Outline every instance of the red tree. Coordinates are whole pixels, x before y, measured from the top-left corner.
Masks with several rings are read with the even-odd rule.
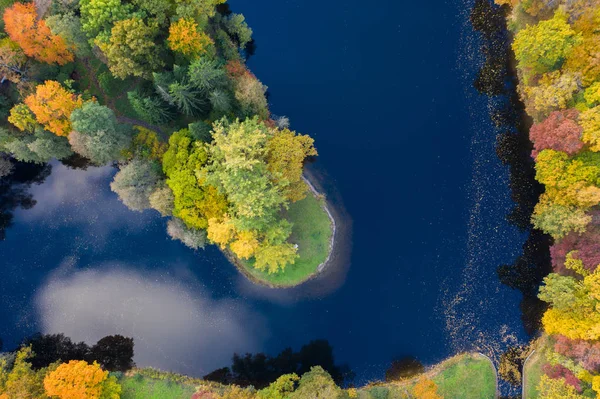
[[[559,335],[556,338],[556,342],[553,349],[560,354],[572,358],[581,363],[584,368],[590,371],[596,372],[600,367],[600,343],[581,340],[571,340],[563,336]]]
[[[582,149],[584,144],[581,140],[583,128],[577,124],[579,113],[576,109],[567,109],[569,110],[556,111],[552,112],[545,120],[532,126],[530,130],[530,138],[534,145],[534,150],[531,156],[536,157],[539,152],[545,149],[552,149],[568,153],[571,156]]]
[[[545,364],[542,369],[545,374],[552,379],[564,378],[566,384],[573,386],[578,392],[582,391],[581,383],[579,379],[575,376],[573,372],[565,367],[559,364],[553,366],[549,364]]]
[[[595,225],[590,225],[585,233],[581,234],[572,232],[556,243],[550,248],[550,252],[552,259],[552,264],[555,272],[564,273],[568,270],[564,266],[567,254],[571,251],[578,251],[573,254],[573,258],[582,260],[584,268],[592,272],[600,265],[600,248],[598,244],[600,241],[600,227]]]

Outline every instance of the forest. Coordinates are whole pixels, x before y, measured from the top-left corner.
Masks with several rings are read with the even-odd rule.
[[[15,161],[42,165],[54,159],[74,168],[109,165],[119,167],[110,186],[124,204],[133,211],[155,210],[168,219],[166,234],[196,251],[212,243],[229,255],[237,266],[255,281],[290,286],[302,282],[315,273],[329,253],[332,231],[323,200],[310,190],[302,174],[306,160],[317,155],[312,137],[289,130],[289,119],[269,114],[266,87],[244,65],[253,48],[252,33],[243,16],[230,11],[224,0],[108,0],[58,0],[50,2],[2,1],[3,22],[0,37],[0,72],[3,77],[0,92],[0,126],[1,175],[10,175]],[[310,223],[299,220],[301,215],[308,217]]]
[[[525,368],[525,374],[531,374],[525,397],[548,399],[598,397],[600,391],[599,332],[600,278],[598,241],[600,229],[598,207],[600,201],[600,61],[597,55],[600,48],[600,10],[593,1],[496,0],[506,11],[519,81],[518,92],[528,114],[533,121],[528,135],[533,145],[531,156],[535,162],[535,179],[545,187],[531,217],[532,226],[553,238],[550,249],[552,272],[544,278],[537,297],[548,305],[541,320],[545,335],[531,346],[536,348],[535,367]],[[530,351],[520,347],[507,352],[500,366],[500,374],[508,381],[519,385],[517,366],[511,369],[509,358],[522,365]]]

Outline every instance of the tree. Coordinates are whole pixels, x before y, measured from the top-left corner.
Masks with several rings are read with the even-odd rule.
[[[259,270],[266,271],[270,274],[282,271],[286,265],[294,263],[299,256],[297,253],[297,247],[289,243],[274,244],[264,243],[255,251],[255,260],[254,267]]]
[[[236,234],[235,227],[228,216],[225,214],[222,220],[216,218],[212,218],[208,219],[207,234],[208,239],[213,243],[220,246],[224,250],[228,245],[234,238]]]
[[[70,117],[72,112],[83,105],[83,101],[81,97],[73,94],[64,88],[57,81],[46,81],[45,83],[36,87],[35,93],[28,96],[24,101],[36,117],[37,122],[43,125],[45,129],[59,136],[68,136],[71,130],[71,124]]]
[[[193,61],[190,65],[188,71],[188,77],[191,84],[204,92],[209,92],[222,87],[226,86],[227,82],[225,72],[219,65],[218,61],[209,59],[206,57],[202,57]]]
[[[192,18],[182,18],[171,24],[169,31],[168,43],[171,50],[182,53],[186,57],[196,58],[207,52],[207,48],[214,43],[208,35],[198,29],[198,25]]]
[[[116,371],[125,372],[136,366],[133,361],[134,351],[134,344],[133,339],[119,335],[115,335],[113,336],[107,336],[99,340],[91,349],[90,354],[91,358],[98,362],[102,367],[105,370],[112,372]]]
[[[297,374],[293,373],[291,374],[286,374],[281,376],[267,387],[263,389],[258,392],[258,399],[286,399],[290,393],[294,391],[296,383],[300,380]]]
[[[337,386],[329,374],[319,366],[315,366],[308,372],[304,374],[300,380],[298,388],[287,397],[290,399],[342,399],[344,395],[343,391]]]
[[[581,73],[582,77],[582,82],[585,86],[589,86],[600,77],[600,61],[597,56],[600,51],[600,38],[597,34],[592,36],[584,37],[570,52],[565,62],[564,69],[568,71]]]
[[[159,185],[162,180],[162,175],[159,164],[155,162],[138,158],[135,158],[119,170],[110,186],[112,191],[118,194],[120,200],[130,209],[136,211],[140,211],[150,208],[150,203],[149,198],[151,194]]]
[[[581,150],[584,144],[581,139],[583,128],[577,124],[579,113],[576,109],[570,109],[562,111],[554,111],[543,121],[532,126],[529,133],[531,141],[534,143],[534,150],[532,154],[535,157],[541,151],[545,149],[551,149],[564,152],[570,155],[573,155]]]
[[[206,233],[202,230],[187,227],[180,219],[174,218],[169,220],[167,227],[167,232],[170,237],[175,240],[180,240],[185,245],[194,250],[204,248],[206,241]]]
[[[124,125],[120,125],[117,121],[113,111],[107,107],[92,101],[86,103],[80,108],[74,111],[71,116],[72,126],[74,130],[69,136],[69,141],[74,151],[89,159],[94,163],[99,165],[103,165],[109,162],[121,159],[124,150],[129,147],[131,140],[131,133],[128,127]]]
[[[129,15],[131,11],[130,6],[122,4],[121,0],[80,0],[80,4],[82,28],[89,38],[94,38],[103,32],[109,32],[115,22],[126,19]]]
[[[228,32],[236,41],[239,47],[244,48],[252,40],[252,36],[253,32],[246,22],[245,17],[241,14],[237,14],[233,13],[228,16],[224,18],[224,23],[225,27]]]
[[[47,395],[62,399],[120,399],[121,388],[117,382],[116,377],[108,375],[108,371],[103,371],[100,367],[98,363],[89,364],[84,361],[69,361],[71,362],[61,364],[57,369],[47,374],[44,380],[44,385]]]
[[[541,77],[537,86],[526,86],[522,90],[527,111],[536,121],[540,121],[549,115],[553,111],[565,109],[575,93],[581,88],[580,74],[576,73],[555,71],[546,74]]]
[[[139,17],[128,18],[115,23],[111,31],[111,35],[109,41],[104,41],[96,40],[96,43],[107,57],[110,71],[117,77],[124,79],[129,76],[137,76],[149,79],[152,77],[152,72],[156,70],[164,65],[157,37],[159,33],[158,24],[155,20],[151,20],[147,23]]]
[[[208,220],[212,218],[220,220],[228,209],[226,197],[207,181],[203,174],[199,173],[208,160],[208,153],[206,148],[201,142],[193,140],[189,130],[185,129],[172,134],[169,140],[169,148],[163,157],[163,170],[167,177],[167,184],[173,192],[174,198],[174,204],[173,215],[181,219],[188,227],[198,229],[206,229],[208,225]]]
[[[35,355],[31,357],[30,361],[32,369],[39,370],[48,367],[52,364],[62,362],[67,362],[73,360],[84,360],[89,354],[89,348],[84,342],[74,343],[69,337],[65,337],[64,334],[36,334],[26,339],[20,344],[21,348],[30,348]]]
[[[417,382],[413,388],[413,393],[417,398],[422,399],[444,399],[437,392],[437,386],[435,382],[425,377],[421,377]]]
[[[532,218],[532,222],[535,228],[542,230],[556,239],[562,238],[572,231],[579,233],[585,232],[586,226],[591,222],[591,216],[587,215],[584,210],[573,206],[567,206],[556,204],[549,200],[548,197],[543,195],[535,208]]]
[[[545,375],[542,375],[540,381],[538,388],[539,396],[540,399],[583,399],[584,397],[578,394],[574,388],[570,385],[566,385],[564,378],[558,379],[552,379]]]
[[[20,130],[30,132],[34,131],[36,125],[36,121],[35,117],[29,108],[25,104],[21,103],[12,107],[10,111],[10,116],[8,117],[8,121]]]
[[[26,79],[27,72],[24,67],[27,59],[24,53],[17,43],[16,43],[9,38],[4,38],[0,40],[0,73],[3,77],[16,84],[21,82]]]
[[[590,145],[590,151],[600,151],[600,105],[585,111],[580,115],[579,122],[583,129],[582,140],[586,143]]]
[[[156,19],[159,23],[161,25],[165,24],[168,20],[175,12],[175,2],[171,0],[167,1],[163,0],[132,0],[132,3],[141,10],[146,11],[150,15]]]
[[[569,253],[571,254],[571,257],[581,261],[583,266],[587,271],[592,272],[600,265],[600,252],[597,247],[600,237],[600,230],[598,226],[593,223],[589,225],[584,233],[578,234],[573,232],[568,234],[563,238],[550,247],[550,251],[552,259],[552,263],[553,267],[556,272],[565,272],[565,262]]]
[[[44,389],[43,382],[47,369],[43,369],[36,371],[32,370],[31,363],[28,362],[34,355],[30,347],[24,347],[17,352],[14,364],[11,371],[4,376],[4,388],[3,393],[6,394],[8,399],[48,399]]]
[[[305,197],[307,188],[306,184],[302,179],[303,163],[307,156],[316,156],[317,152],[313,145],[314,141],[312,138],[306,135],[298,135],[288,129],[280,130],[275,130],[273,137],[267,142],[267,157],[268,169],[278,185],[284,186],[283,191],[288,200],[295,202]]]
[[[219,4],[225,3],[227,0],[175,0],[176,8],[176,14],[181,17],[205,21],[209,17],[213,17],[215,14],[215,7]]]
[[[28,148],[40,158],[43,162],[47,162],[54,158],[60,160],[70,157],[73,153],[68,140],[64,137],[57,136],[45,130],[38,128],[35,132],[35,139],[28,144]]]
[[[590,342],[582,340],[573,340],[561,335],[554,336],[555,343],[553,348],[555,352],[573,359],[582,365],[587,370],[594,372],[600,367],[600,344],[596,342]]]
[[[47,25],[54,35],[57,35],[63,38],[67,46],[74,51],[77,56],[82,58],[92,56],[92,52],[86,36],[82,29],[82,25],[79,17],[72,12],[68,12],[63,14],[55,14],[48,17],[45,21]]]
[[[520,68],[526,72],[539,73],[549,72],[558,68],[567,57],[575,46],[581,41],[581,35],[576,33],[568,23],[568,15],[562,11],[557,11],[551,19],[539,22],[535,25],[529,26],[519,31],[516,36],[512,45]]]
[[[13,41],[19,44],[27,56],[32,57],[42,62],[49,63],[56,63],[63,65],[69,62],[73,61],[74,57],[64,39],[60,36],[53,34],[43,20],[39,20],[33,3],[16,3],[5,10],[4,15],[5,30]]]
[[[155,131],[139,126],[134,126],[134,130],[138,132],[134,137],[131,144],[131,148],[129,151],[133,157],[137,157],[161,162],[164,154],[168,148],[168,143],[162,142]]]
[[[163,217],[167,216],[171,216],[174,206],[174,196],[172,191],[169,187],[165,185],[166,186],[158,186],[150,195],[149,200],[151,208],[157,210]]]
[[[135,112],[145,121],[154,124],[163,124],[173,119],[173,114],[168,103],[165,103],[162,99],[155,96],[149,96],[143,95],[140,91],[136,90],[127,93],[128,100]]]

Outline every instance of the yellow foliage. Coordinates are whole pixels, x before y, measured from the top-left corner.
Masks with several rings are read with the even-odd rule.
[[[597,106],[581,113],[579,119],[579,124],[583,127],[582,139],[585,143],[589,144],[590,151],[600,151],[600,106]]]
[[[584,397],[578,394],[574,387],[565,383],[565,378],[553,379],[549,378],[545,373],[541,378],[538,388],[539,394],[539,399],[583,399]]]
[[[32,112],[26,105],[21,103],[16,105],[11,108],[9,118],[8,116],[8,121],[20,130],[23,131],[31,131],[35,128],[36,122],[35,118]]]
[[[571,251],[566,255],[565,266],[567,269],[572,270],[581,275],[585,276],[589,275],[589,270],[585,269],[583,263],[580,259],[574,258],[578,251]]]
[[[214,43],[210,37],[203,32],[199,31],[197,22],[190,18],[182,18],[170,25],[168,41],[169,46],[173,51],[177,51],[187,56],[197,57],[206,52],[208,47]]]
[[[44,385],[46,392],[49,396],[56,397],[60,399],[96,399],[100,398],[105,387],[104,383],[108,378],[108,371],[103,371],[96,361],[91,365],[84,361],[79,361],[73,360],[68,363],[61,364],[58,368],[47,375],[44,380]],[[117,392],[116,398],[120,397]]]
[[[599,396],[600,394],[600,376],[593,376],[592,381],[592,388]]]
[[[242,259],[248,259],[254,255],[259,246],[259,242],[258,241],[255,233],[251,231],[243,231],[238,233],[237,239],[231,243],[230,247],[232,251],[236,254],[236,256]]]
[[[218,245],[223,249],[232,241],[235,235],[235,228],[233,224],[229,218],[226,215],[222,221],[221,221],[216,218],[211,218],[208,220],[207,237],[211,242]]]
[[[68,136],[71,130],[70,116],[73,111],[83,105],[83,101],[81,97],[70,92],[64,88],[57,81],[46,81],[45,83],[36,87],[36,92],[28,96],[24,102],[31,110],[39,123],[43,125],[45,129],[59,136]]]
[[[597,311],[581,313],[583,314],[577,314],[562,312],[554,308],[550,308],[545,313],[542,319],[542,323],[545,331],[549,334],[560,334],[565,336],[570,339],[574,339],[595,340],[600,338],[600,317]]]
[[[437,386],[434,381],[425,377],[421,377],[416,384],[413,389],[413,393],[416,398],[423,399],[444,399],[437,392]]]
[[[356,388],[349,388],[347,391],[349,397],[352,398],[357,398],[358,396],[358,392]]]

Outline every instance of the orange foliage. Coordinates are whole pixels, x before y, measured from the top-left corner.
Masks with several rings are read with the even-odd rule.
[[[44,387],[48,396],[55,397],[62,399],[96,399],[101,397],[103,387],[103,383],[108,377],[108,372],[102,370],[97,363],[90,365],[84,361],[77,361],[73,360],[68,363],[61,364],[58,368],[47,375],[44,380]]]
[[[414,395],[419,399],[444,399],[437,392],[437,386],[434,381],[430,380],[425,377],[421,377],[418,381],[416,385],[414,386],[413,391]]]
[[[11,7],[7,8],[4,13],[5,30],[13,41],[19,44],[25,54],[38,60],[47,63],[56,63],[63,65],[69,62],[73,61],[74,57],[63,38],[53,34],[50,29],[43,20],[38,21],[36,11],[33,3],[24,4],[22,3],[16,3]]]
[[[193,19],[183,18],[170,25],[168,41],[170,48],[175,51],[178,51],[187,56],[198,56],[206,52],[209,45],[214,44],[211,38],[203,32],[198,31],[198,25]]]
[[[38,123],[42,124],[47,130],[59,136],[68,136],[71,130],[70,116],[73,110],[82,106],[83,102],[82,98],[66,90],[57,81],[47,81],[42,85],[37,85],[35,93],[28,96],[24,101],[34,114]]]

